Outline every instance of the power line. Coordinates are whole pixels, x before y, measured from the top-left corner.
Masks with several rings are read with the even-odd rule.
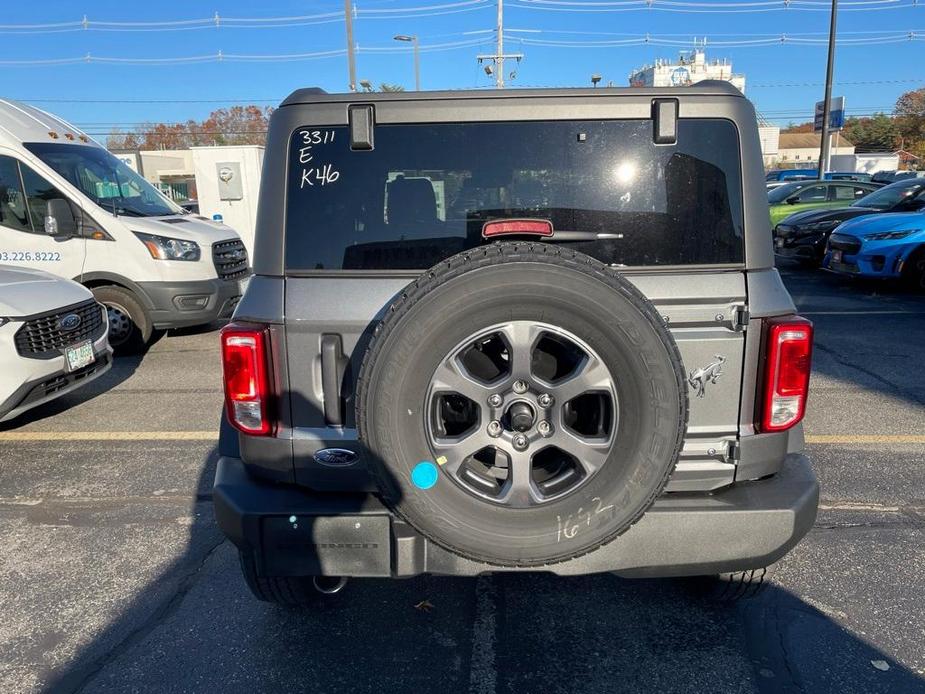
[[[81,20],[62,22],[19,24],[0,24],[0,33],[27,34],[90,31],[119,32],[152,32],[227,29],[259,29],[295,27],[344,21],[345,15],[343,11],[314,14],[257,18],[253,17],[225,17],[216,12],[212,17],[182,20],[142,21],[125,21],[91,20],[85,14]],[[389,8],[358,8],[352,13],[355,18],[379,19],[384,18],[408,18],[464,12],[492,7],[492,0],[461,0],[456,2]]]
[[[533,38],[521,36],[517,34],[507,34],[505,38],[526,45],[566,48],[610,48],[646,45],[680,47],[689,47],[692,43],[691,39],[678,39],[676,34],[666,35],[653,34],[637,35],[628,38],[600,40],[576,40]],[[827,38],[808,38],[804,35],[768,34],[761,38],[744,38],[737,40],[727,39],[713,40],[708,37],[699,37],[695,39],[697,45],[704,46],[709,45],[723,47],[761,47],[783,45],[825,46],[829,44]],[[846,37],[837,39],[836,43],[843,46],[876,45],[921,41],[925,40],[925,31],[883,32],[876,36]]]
[[[703,2],[679,0],[518,0],[512,7],[535,10],[585,12],[619,12],[652,11],[683,13],[721,13],[726,14],[795,11],[829,12],[831,5],[829,0],[760,0],[740,2]],[[916,0],[856,0],[852,2],[845,2],[843,11],[863,12],[921,7]]]

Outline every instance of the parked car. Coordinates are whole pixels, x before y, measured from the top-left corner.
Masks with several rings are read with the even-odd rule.
[[[105,309],[94,298],[91,292],[77,283],[39,270],[0,265],[0,422],[12,419],[26,411],[72,391],[96,379],[111,367],[112,353],[107,340],[108,323]]]
[[[204,324],[230,316],[241,295],[249,269],[247,253],[238,235],[230,228],[185,211],[103,147],[71,125],[47,113],[18,102],[0,99],[0,262],[42,269],[86,285],[109,312],[112,346],[119,352],[139,351],[162,329]]]
[[[766,182],[782,181],[815,180],[818,178],[818,171],[815,169],[778,169],[766,172]]]
[[[918,211],[925,208],[925,179],[917,178],[897,182],[874,191],[846,207],[834,209],[811,210],[790,216],[777,225],[774,230],[775,251],[779,256],[816,264],[821,263],[824,257],[827,240],[832,231],[846,220],[873,214]]]
[[[736,595],[756,589],[766,570],[813,526],[819,489],[801,444],[813,325],[797,315],[773,262],[755,112],[751,103],[727,82],[703,82],[685,88],[413,92],[382,94],[328,94],[316,88],[296,91],[272,114],[257,223],[255,275],[221,339],[226,403],[213,496],[218,525],[237,547],[246,583],[259,600],[307,603],[315,589],[337,591],[348,576],[475,575],[496,570],[577,574],[610,571],[626,576],[722,575]]]
[[[872,178],[872,174],[863,172],[846,172],[832,171],[824,173],[824,180],[831,180],[854,181],[870,182]]]
[[[860,182],[834,181],[823,181],[815,180],[789,183],[768,193],[768,200],[772,227],[790,215],[810,209],[838,207],[848,205],[880,187],[875,184]]]
[[[876,182],[887,184],[911,178],[916,178],[925,177],[925,171],[909,170],[902,170],[900,171],[883,171],[873,174],[872,180]]]
[[[843,222],[830,236],[824,266],[837,273],[866,277],[900,279],[911,288],[925,291],[925,213],[921,212],[892,214],[874,214]]]

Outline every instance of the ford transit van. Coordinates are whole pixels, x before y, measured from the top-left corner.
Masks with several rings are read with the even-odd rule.
[[[111,344],[118,354],[140,351],[162,330],[210,323],[231,316],[250,272],[246,248],[232,229],[182,209],[138,174],[77,128],[46,112],[15,101],[0,99],[0,263],[41,269],[82,283],[108,311]]]

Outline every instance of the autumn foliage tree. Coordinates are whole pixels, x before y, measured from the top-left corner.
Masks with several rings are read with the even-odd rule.
[[[264,145],[272,108],[253,105],[217,109],[202,121],[189,120],[184,123],[144,123],[135,131],[124,132],[120,130],[112,130],[107,139],[107,148],[115,150],[147,150],[180,149],[192,146],[227,145]]]

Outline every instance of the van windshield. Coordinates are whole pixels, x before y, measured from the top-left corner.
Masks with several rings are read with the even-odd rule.
[[[25,143],[26,148],[105,210],[121,215],[145,217],[185,214],[184,210],[166,198],[150,183],[117,158],[101,147],[59,143]]]

